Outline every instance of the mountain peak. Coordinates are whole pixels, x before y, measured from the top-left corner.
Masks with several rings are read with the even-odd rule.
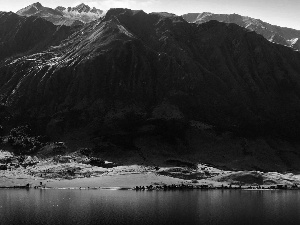
[[[17,11],[17,14],[24,16],[28,16],[33,15],[43,9],[44,9],[44,8],[41,3],[37,2],[35,3],[34,3],[26,7],[21,9],[22,10]]]
[[[118,14],[122,14],[129,13],[130,14],[134,12],[135,11],[127,8],[110,8],[106,13],[106,17],[115,16],[120,15]],[[136,11],[138,11],[137,9]]]
[[[66,10],[66,8],[62,6],[59,6],[55,8],[55,10],[62,11]]]
[[[42,4],[38,2],[37,2],[18,11],[17,10],[17,14],[23,16],[37,16],[45,19],[51,22],[56,25],[64,25],[71,26],[75,23],[76,24],[80,23],[81,24],[87,23],[98,19],[103,15],[103,11],[94,7],[93,8],[83,3],[80,4],[75,7],[67,7],[59,6],[54,9],[47,7],[42,6]]]
[[[102,12],[102,11],[94,7],[93,7],[90,12],[95,13]]]
[[[35,2],[37,3],[34,3],[31,5],[39,8],[42,8],[43,7],[41,3],[39,2]]]
[[[83,3],[80,4],[75,7],[89,7],[89,6]]]
[[[73,10],[75,10],[79,12],[79,13],[84,12],[89,12],[91,10],[90,6],[87,5],[83,3],[80,4],[73,8]]]
[[[80,4],[75,7],[89,7],[89,6],[83,3]]]

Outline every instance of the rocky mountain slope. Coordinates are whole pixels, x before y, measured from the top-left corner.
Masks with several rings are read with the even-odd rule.
[[[103,16],[103,11],[95,8],[91,8],[87,5],[83,4],[83,3],[75,7],[69,7],[67,8],[60,6],[54,9],[42,6],[39,2],[37,2],[22,9],[16,12],[18,15],[25,16],[35,16],[43,18],[51,22],[56,25],[65,25],[69,26],[73,25],[81,25],[92,21],[98,19]]]
[[[205,12],[203,13],[191,13],[183,15],[183,18],[187,20],[188,22],[195,23],[199,24],[214,20],[227,23],[234,23],[264,36],[268,40],[272,42],[291,47],[297,50],[300,50],[299,40],[300,36],[300,31],[288,28],[278,26],[269,24],[258,19],[250,18],[252,17],[243,16],[236,14],[216,14]]]
[[[71,28],[64,26],[58,27],[47,21],[40,18],[34,17],[23,17],[18,15],[11,12],[0,12],[0,61],[8,57],[14,56],[19,57],[25,54],[30,54],[42,51],[53,45],[59,45],[61,42],[63,40],[71,34]]]
[[[284,46],[271,43],[261,36],[237,25],[211,21],[201,24],[189,23],[180,17],[164,13],[148,13],[125,9],[110,9],[104,17],[78,28],[59,44],[37,53],[2,61],[0,68],[0,101],[13,118],[28,122],[56,138],[82,136],[90,136],[98,151],[124,156],[124,150],[136,151],[143,158],[150,158],[162,154],[166,157],[170,156],[190,154],[190,159],[212,162],[236,168],[264,168],[293,169],[298,168],[300,158],[296,140],[299,136],[300,120],[300,53]],[[7,39],[2,46],[6,46]]]

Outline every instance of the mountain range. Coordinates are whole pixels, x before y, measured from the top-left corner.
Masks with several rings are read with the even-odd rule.
[[[193,160],[202,160],[236,168],[291,169],[299,168],[300,154],[298,143],[300,124],[300,53],[289,47],[273,43],[254,31],[239,25],[212,20],[202,23],[186,22],[188,18],[167,13],[146,13],[140,10],[120,9],[110,9],[100,18],[79,26],[57,26],[50,22],[35,16],[24,17],[13,13],[0,12],[0,94],[1,110],[8,111],[10,123],[30,123],[37,131],[46,133],[54,138],[65,138],[74,139],[74,133],[89,136],[99,151],[114,152],[121,149],[146,154],[162,154],[170,156],[174,154],[196,154]],[[91,10],[84,7],[76,10],[80,13]],[[70,10],[60,8],[61,12]]]
[[[201,13],[190,13],[182,15],[185,20],[191,23],[195,23],[199,24],[214,20],[227,23],[234,23],[262,35],[271,42],[291,47],[296,50],[300,50],[300,31],[294,29],[277,26],[249,17],[236,14],[215,14],[207,12]],[[89,7],[83,3],[75,7],[66,7],[59,6],[54,9],[43,6],[38,2],[17,11],[17,14],[23,16],[35,16],[43,18],[51,22],[56,25],[63,25],[72,26],[85,24],[98,19],[104,16],[105,12],[99,9]]]
[[[83,3],[75,7],[70,7],[66,8],[61,6],[59,6],[54,9],[42,6],[42,3],[37,2],[22,9],[16,12],[18,15],[25,16],[35,16],[43,18],[51,22],[56,25],[66,25],[68,26],[81,25],[92,21],[98,19],[103,16],[103,11],[99,9],[89,7],[88,5],[83,4]]]
[[[215,14],[207,12],[202,13],[191,13],[183,15],[183,18],[187,20],[188,22],[195,23],[199,24],[214,20],[227,23],[234,23],[262,35],[268,40],[275,43],[291,47],[297,50],[300,50],[300,31],[298,30],[278,26],[269,24],[258,19],[250,18],[252,17],[243,16],[236,14]]]

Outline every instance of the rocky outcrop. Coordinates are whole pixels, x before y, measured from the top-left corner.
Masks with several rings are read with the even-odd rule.
[[[282,27],[270,24],[262,21],[258,19],[250,18],[252,17],[243,16],[236,14],[215,14],[207,12],[202,13],[192,13],[184,14],[183,17],[185,20],[191,23],[195,23],[199,24],[214,20],[227,23],[234,23],[264,36],[268,40],[272,42],[291,47],[297,50],[300,50],[299,46],[291,44],[291,40],[296,38],[300,38],[300,31],[294,29]]]

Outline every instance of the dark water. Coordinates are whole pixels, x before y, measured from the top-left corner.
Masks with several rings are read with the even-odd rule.
[[[190,191],[146,191],[142,192],[128,191],[95,190],[0,190],[0,224],[119,224],[266,224],[300,224],[300,191],[228,191],[215,190],[205,191],[198,190]]]

